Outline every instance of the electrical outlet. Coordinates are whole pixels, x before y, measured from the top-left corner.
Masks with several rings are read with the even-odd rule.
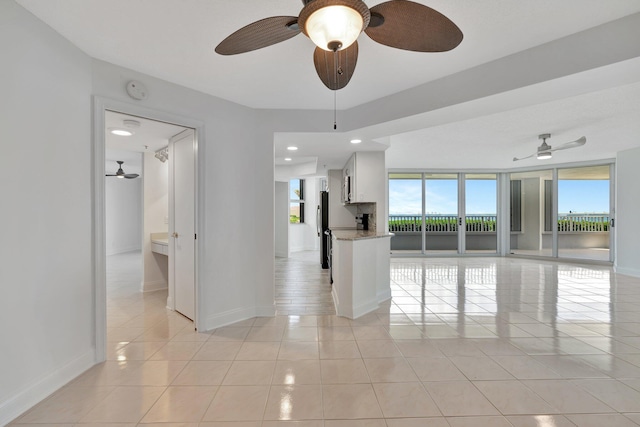
[[[168,224],[169,220],[169,218],[170,217],[166,216],[164,218],[164,223],[167,224]]]

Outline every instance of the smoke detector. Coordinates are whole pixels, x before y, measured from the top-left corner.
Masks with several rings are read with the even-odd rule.
[[[127,120],[123,120],[123,125],[128,128],[132,129],[136,129],[140,127],[141,125],[141,123],[139,121],[130,119],[125,119]]]

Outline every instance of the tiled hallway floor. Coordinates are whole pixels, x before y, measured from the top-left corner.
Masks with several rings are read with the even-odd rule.
[[[109,361],[90,370],[15,421],[20,424],[129,426],[160,423],[167,427],[339,427],[484,427],[615,427],[640,425],[640,280],[614,274],[610,268],[498,258],[454,258],[450,259],[393,259],[391,272],[393,300],[376,312],[353,321],[333,315],[289,315],[252,319],[206,333],[194,333],[191,322],[164,309],[166,294],[160,292],[142,295],[123,282],[109,290]]]
[[[336,314],[331,293],[329,270],[321,268],[318,251],[293,252],[289,258],[276,258],[275,265],[275,302],[278,315],[315,315]]]

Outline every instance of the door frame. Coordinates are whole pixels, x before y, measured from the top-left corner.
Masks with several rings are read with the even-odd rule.
[[[93,299],[95,317],[93,326],[96,363],[106,360],[106,250],[105,195],[105,112],[109,110],[173,124],[194,129],[195,133],[194,155],[196,159],[195,194],[195,218],[196,233],[201,235],[204,229],[205,183],[205,145],[198,142],[206,140],[204,122],[190,118],[129,103],[93,95],[92,146],[92,214],[93,218],[92,229],[93,252],[92,275],[94,280]],[[204,252],[203,238],[196,239],[195,254],[195,285],[196,313],[194,321],[195,328],[205,323],[200,318],[202,312],[200,299],[201,291],[200,277],[203,264],[199,258]]]

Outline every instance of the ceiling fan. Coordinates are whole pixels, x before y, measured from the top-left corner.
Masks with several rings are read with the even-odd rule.
[[[316,46],[314,53],[314,62],[317,73],[323,83],[333,91],[344,88],[350,80],[355,69],[358,55],[358,45],[356,40],[362,31],[375,41],[384,45],[400,49],[419,52],[441,52],[448,51],[458,46],[464,38],[461,30],[448,18],[439,12],[424,5],[407,0],[393,0],[384,2],[370,8],[361,0],[302,0],[304,5],[298,17],[292,16],[278,16],[266,18],[252,23],[238,30],[223,40],[214,50],[220,55],[234,55],[260,49],[290,39],[301,32],[311,39]]]
[[[104,176],[114,176],[118,178],[122,178],[133,179],[138,177],[140,175],[136,174],[127,174],[123,171],[122,166],[124,162],[122,161],[115,161],[118,163],[119,167],[116,173],[117,174],[107,174]]]
[[[546,140],[552,135],[548,134],[541,134],[538,138],[543,140],[542,144],[538,147],[537,152],[525,157],[519,158],[514,157],[512,161],[517,161],[529,158],[536,156],[540,160],[548,159],[552,157],[552,152],[567,149],[580,147],[586,143],[586,137],[582,136],[582,137],[574,141],[568,142],[554,148],[546,143]]]

